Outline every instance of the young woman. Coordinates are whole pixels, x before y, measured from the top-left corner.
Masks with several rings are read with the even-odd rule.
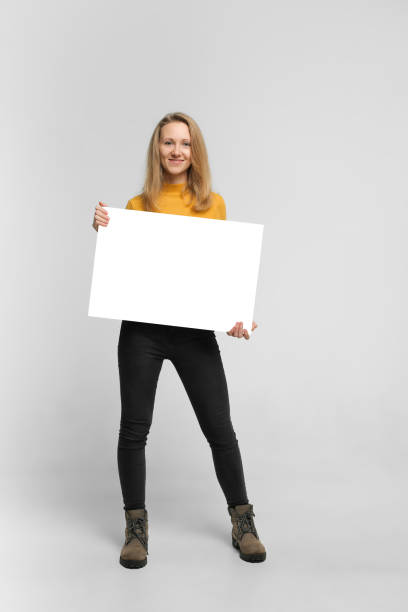
[[[201,428],[211,448],[216,475],[225,497],[232,524],[232,545],[240,551],[241,559],[253,562],[264,561],[267,554],[255,528],[253,506],[248,500],[239,446],[231,420],[227,384],[220,352],[214,331],[209,330],[123,320],[121,324],[118,346],[118,357],[121,403],[121,416],[117,454],[118,466],[126,519],[125,540],[120,556],[120,563],[127,568],[143,567],[147,563],[148,545],[148,514],[145,505],[145,488],[146,476],[145,447],[152,420],[154,401],[158,379],[164,358],[171,360],[184,385]],[[154,129],[147,152],[147,168],[143,192],[128,201],[126,209],[220,219],[226,219],[225,203],[221,195],[211,191],[211,179],[205,142],[197,123],[188,115],[179,112],[165,115]],[[101,201],[96,207],[93,226],[96,231],[99,225],[107,226],[110,218]],[[226,334],[237,338],[250,338],[241,321],[236,323]],[[254,321],[251,332],[258,326]]]

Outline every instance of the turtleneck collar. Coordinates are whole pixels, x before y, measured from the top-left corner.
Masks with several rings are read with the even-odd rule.
[[[184,182],[176,184],[168,183],[164,182],[162,185],[162,192],[169,193],[180,193],[184,189],[187,184],[188,183]]]

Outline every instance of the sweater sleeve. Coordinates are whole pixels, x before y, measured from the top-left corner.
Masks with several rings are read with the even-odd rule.
[[[220,194],[219,197],[219,210],[220,218],[221,220],[225,220],[227,219],[226,212],[226,207],[225,202],[222,196]]]

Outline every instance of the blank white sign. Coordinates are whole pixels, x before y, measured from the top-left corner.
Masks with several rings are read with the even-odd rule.
[[[238,321],[243,321],[243,327],[251,333],[264,225],[170,214],[139,211],[106,207],[110,220],[106,227],[99,226],[97,237],[88,316],[147,322],[228,332]]]

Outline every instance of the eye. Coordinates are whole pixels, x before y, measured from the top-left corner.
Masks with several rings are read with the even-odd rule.
[[[168,140],[164,141],[165,146],[166,145],[168,145],[172,144],[172,142]],[[191,146],[191,143],[187,142],[183,143],[184,146]]]

